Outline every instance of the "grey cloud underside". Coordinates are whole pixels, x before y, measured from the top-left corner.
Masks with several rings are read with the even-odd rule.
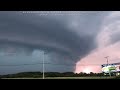
[[[111,44],[112,44],[116,43],[120,41],[120,33],[118,33],[116,34],[111,36]]]
[[[9,12],[6,16],[6,14],[0,19],[2,19],[1,22],[3,24],[1,27],[0,34],[0,40],[4,42],[9,42],[17,44],[17,43],[20,44],[33,47],[33,48],[37,47],[35,48],[43,47],[53,49],[60,51],[67,52],[65,53],[70,53],[74,55],[79,54],[81,55],[83,52],[83,54],[90,48],[89,45],[92,39],[92,37],[90,36],[85,36],[83,37],[77,36],[77,34],[71,31],[61,23],[55,20],[50,19],[47,19],[43,17],[38,16],[26,15],[13,14],[9,15]]]
[[[92,16],[87,15],[85,16],[81,16],[84,18],[84,23],[81,22],[79,30],[75,32],[73,28],[72,29],[68,28],[67,24],[68,22],[67,21],[68,19],[69,23],[71,22],[70,18],[72,17],[66,19],[64,16],[59,16],[58,15],[58,19],[54,19],[52,16],[41,16],[34,14],[25,14],[18,12],[0,12],[0,48],[5,47],[5,45],[24,48],[24,47],[29,49],[28,52],[32,52],[35,49],[40,49],[48,51],[57,53],[59,55],[57,56],[56,54],[52,55],[57,58],[56,59],[52,61],[51,59],[51,62],[66,63],[72,62],[76,63],[79,59],[79,57],[83,57],[96,47],[96,45],[94,41],[94,39],[97,33],[97,29],[99,30],[100,25],[102,20],[101,19],[104,15],[99,16],[99,13],[96,17],[97,12],[90,15]],[[69,61],[65,61],[65,59],[58,58],[57,57],[61,57],[59,56],[63,57],[65,56],[69,57]],[[82,30],[87,33],[87,32],[91,31],[91,35],[83,34],[79,31],[83,31]],[[70,70],[74,70],[73,66],[71,66]],[[96,22],[92,22],[92,20],[94,21]],[[77,19],[81,20],[80,18]],[[55,16],[56,18],[57,18],[57,16]],[[85,20],[86,17],[87,20]],[[82,27],[83,25],[84,27],[84,28]],[[86,24],[87,26],[84,25]],[[96,24],[95,26],[93,25]]]

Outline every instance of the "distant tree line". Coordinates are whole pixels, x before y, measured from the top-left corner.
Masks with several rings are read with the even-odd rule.
[[[96,73],[90,72],[89,74],[81,72],[82,73],[65,72],[63,73],[57,72],[45,72],[45,77],[82,77],[95,76],[104,76],[104,74],[102,73]],[[0,78],[40,78],[44,75],[43,74],[42,72],[21,72],[23,73],[12,74],[4,75],[0,75]]]

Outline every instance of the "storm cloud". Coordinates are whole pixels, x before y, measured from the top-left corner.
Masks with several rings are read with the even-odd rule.
[[[74,71],[75,69],[75,64],[82,58],[89,54],[92,50],[96,48],[97,46],[95,39],[97,35],[100,31],[103,20],[105,17],[110,12],[96,12],[98,11],[90,12],[78,12],[77,15],[69,15],[66,10],[66,12],[61,12],[62,15],[56,15],[52,13],[47,13],[47,16],[46,13],[44,12],[37,12],[27,13],[27,11],[22,12],[22,11],[18,12],[14,11],[1,11],[0,14],[0,60],[0,65],[20,64],[33,63],[37,63],[42,62],[43,56],[41,52],[45,51],[46,53],[47,51],[45,60],[50,63],[52,64],[47,65],[46,63],[46,71],[56,71],[60,72],[67,71]],[[41,71],[42,69],[42,65],[36,65],[32,66],[25,66],[7,67],[0,67],[0,73],[8,73],[22,71]],[[70,14],[75,14],[75,12],[70,12]]]
[[[101,71],[101,66],[102,64],[106,64],[106,60],[105,57],[108,56],[109,56],[108,61],[110,63],[115,63],[120,62],[120,12],[118,11],[112,11],[114,12],[109,12],[109,14],[104,18],[102,23],[101,28],[96,37],[97,48],[94,49],[87,55],[78,62],[77,61],[76,69],[77,67],[76,72],[80,73],[78,72],[94,72],[98,73],[103,71]],[[86,66],[80,66],[80,64],[84,64]]]

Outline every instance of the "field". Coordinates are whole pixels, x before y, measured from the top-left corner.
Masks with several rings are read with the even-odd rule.
[[[114,79],[116,77],[46,77],[45,79]],[[4,79],[42,79],[44,78],[1,78]]]

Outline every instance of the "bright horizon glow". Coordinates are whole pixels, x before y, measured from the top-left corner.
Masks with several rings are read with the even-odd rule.
[[[87,68],[83,70],[83,72],[89,74],[91,72],[89,68]]]

